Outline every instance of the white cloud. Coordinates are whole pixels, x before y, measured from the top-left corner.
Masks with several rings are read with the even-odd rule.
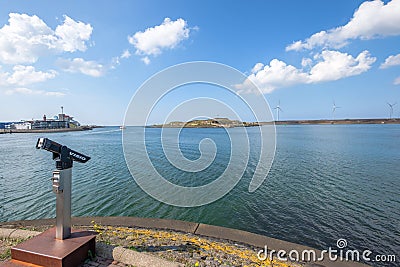
[[[36,71],[34,66],[29,66],[17,65],[13,67],[12,72],[3,72],[0,67],[0,85],[7,86],[23,86],[35,83],[43,82],[49,79],[53,79],[58,73],[54,70],[50,70],[46,72],[40,71]]]
[[[77,22],[64,14],[64,19],[65,19],[63,24],[56,27],[55,34],[58,38],[59,44],[61,46],[63,51],[71,52],[80,51],[85,51],[87,47],[86,48],[86,43],[90,38],[93,29],[90,24],[86,24],[82,22]]]
[[[369,70],[371,66],[376,60],[376,58],[370,56],[369,51],[363,51],[355,58],[350,55],[346,53],[342,53],[338,51],[323,51],[322,53],[317,55],[314,59],[321,60],[311,68],[309,75],[311,82],[319,82],[337,80],[347,77],[358,75]]]
[[[81,51],[86,51],[86,43],[90,38],[92,31],[92,27],[88,24],[81,22],[76,22],[67,16],[64,16],[65,19],[63,24],[56,27],[55,32],[41,19],[35,15],[30,16],[26,14],[10,13],[8,23],[0,29],[0,62],[7,64],[14,64],[33,63],[37,61],[40,56],[50,53],[73,52],[78,50]]]
[[[47,80],[55,77],[58,73],[53,70],[46,72],[40,71],[36,71],[34,67],[30,66],[17,65],[13,67],[12,72],[3,72],[0,65],[0,85],[8,90],[2,91],[7,95],[19,94],[28,95],[58,96],[64,96],[65,93],[54,91],[35,90],[24,87],[18,87],[36,83],[43,82]]]
[[[248,93],[254,93],[251,85],[251,81],[258,86],[263,93],[270,93],[278,88],[291,86],[299,84],[307,84],[338,80],[346,77],[358,75],[368,70],[377,59],[370,56],[369,51],[363,51],[355,58],[350,55],[336,51],[331,51],[327,50],[314,56],[314,63],[311,59],[306,61],[310,68],[309,70],[299,69],[295,67],[277,59],[273,59],[268,65],[264,66],[258,62],[252,70],[258,70],[249,75],[245,81],[241,84],[235,85],[239,92]]]
[[[19,88],[10,89],[6,91],[5,92],[6,95],[20,94],[25,95],[34,95],[53,96],[59,97],[61,96],[65,96],[65,93],[53,91],[35,90],[23,87],[19,87]]]
[[[149,65],[151,61],[150,62],[149,56],[148,58],[147,56],[140,59],[147,65]]]
[[[53,70],[47,71],[49,72],[36,71],[34,67],[30,66],[17,65],[13,67],[13,73],[8,77],[7,81],[9,84],[16,85],[20,85],[22,86],[35,83],[46,81],[46,80],[54,78],[57,74],[57,72]]]
[[[346,25],[325,31],[321,31],[312,35],[312,36],[303,41],[298,41],[286,47],[287,51],[291,50],[312,49],[316,47],[331,48],[339,48],[345,46],[349,40],[356,39],[363,39],[361,40],[371,39],[388,36],[393,36],[400,35],[400,0],[392,0],[386,4],[380,0],[363,2],[354,13],[352,18]]]
[[[59,97],[64,96],[67,94],[60,92],[54,91],[50,91],[46,92],[44,90],[42,94],[44,94],[46,96],[54,96]],[[40,92],[42,92],[41,90]]]
[[[117,57],[113,57],[111,61],[111,64],[109,65],[109,69],[116,69],[117,66],[120,65],[120,58],[118,55]]]
[[[8,85],[7,81],[9,74],[10,73],[7,73],[3,72],[1,66],[0,67],[0,86],[4,85]]]
[[[111,69],[115,69],[119,64],[120,66],[120,60],[123,59],[127,59],[131,57],[131,54],[128,49],[127,49],[123,51],[120,56],[117,56],[112,58],[110,66],[107,68]]]
[[[149,55],[156,56],[162,53],[163,50],[175,48],[178,44],[189,37],[190,30],[187,25],[187,22],[181,18],[180,18],[172,22],[170,18],[165,18],[162,24],[154,27],[148,28],[143,32],[137,32],[132,36],[128,36],[129,43],[133,45],[136,49],[136,54],[140,55],[149,56]],[[146,63],[147,60],[142,60]]]
[[[125,50],[121,55],[120,57],[123,58],[127,58],[131,57],[131,52],[130,54],[129,50]]]
[[[258,62],[252,70],[258,70],[249,75],[244,83],[236,86],[240,91],[250,93],[247,89],[251,89],[250,83],[253,82],[260,88],[263,93],[269,93],[279,87],[284,87],[300,83],[306,83],[309,79],[308,75],[295,67],[277,59],[272,59],[270,64],[263,67]]]
[[[254,67],[253,67],[251,71],[252,73],[256,73],[260,71],[264,66],[264,64],[260,63],[256,63]]]
[[[396,54],[398,55],[392,55],[387,58],[386,58],[385,62],[380,65],[380,68],[383,69],[388,68],[394,66],[400,65],[400,54]]]
[[[302,67],[308,67],[312,65],[312,59],[308,58],[303,58],[301,63]]]
[[[75,58],[73,59],[59,59],[57,62],[58,66],[63,70],[67,72],[74,73],[80,73],[91,76],[95,77],[99,77],[105,74],[106,70],[106,68],[101,64],[95,61],[85,61],[84,59],[80,58]]]
[[[400,77],[398,77],[394,80],[393,84],[396,85],[400,85]]]

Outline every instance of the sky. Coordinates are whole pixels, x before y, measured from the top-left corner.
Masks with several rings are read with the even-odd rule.
[[[83,124],[121,125],[128,105],[133,95],[144,82],[158,72],[173,65],[193,61],[211,61],[228,65],[244,73],[248,77],[237,85],[238,94],[257,94],[248,86],[251,82],[257,85],[272,109],[280,104],[280,120],[305,119],[332,119],[333,105],[337,105],[334,116],[338,119],[353,118],[388,118],[391,111],[387,103],[395,104],[393,116],[400,117],[400,0],[382,1],[315,0],[301,1],[246,1],[242,0],[232,1],[133,1],[129,0],[111,1],[26,1],[0,1],[0,122],[40,119],[45,113],[48,118],[60,113],[60,107]],[[194,85],[190,90],[175,92],[161,101],[157,111],[166,115],[177,102],[200,96],[223,100],[234,105],[235,100],[220,88],[208,85]],[[224,116],[223,111],[201,106],[209,116]],[[153,117],[153,124],[162,121],[162,115]]]

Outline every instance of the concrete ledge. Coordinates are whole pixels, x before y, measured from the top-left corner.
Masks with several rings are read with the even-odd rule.
[[[0,226],[2,227],[11,228],[16,228],[30,226],[43,226],[48,225],[52,226],[55,225],[56,221],[55,219],[38,219],[36,220],[23,220],[7,222],[0,222]]]
[[[194,233],[194,232],[198,226],[198,223],[176,220],[152,218],[126,217],[72,217],[72,225],[92,225],[91,221],[95,221],[97,223],[105,225],[114,226],[123,226],[127,227],[131,226],[147,228],[164,229],[177,231]]]
[[[126,249],[122,247],[117,247],[109,245],[102,243],[98,243],[96,246],[96,252],[98,256],[105,258],[111,258],[115,260],[123,263],[129,265],[144,267],[153,266],[157,266],[164,267],[162,266],[173,267],[177,267],[184,266],[183,264],[172,262],[150,255],[143,252],[136,252],[132,250]]]
[[[184,265],[179,263],[173,262],[168,261],[142,252],[138,252],[120,247],[113,248],[113,256],[114,260],[122,262],[129,265],[144,267],[152,266],[157,267],[183,267]]]
[[[195,234],[217,238],[230,240],[243,243],[254,246],[260,248],[264,248],[265,245],[268,245],[268,248],[276,250],[284,250],[289,251],[294,249],[298,250],[311,249],[305,246],[285,241],[272,238],[257,234],[235,229],[216,226],[204,224],[200,224]]]
[[[292,250],[296,250],[300,253],[303,251],[315,251],[317,260],[323,251],[315,249],[306,246],[272,238],[265,236],[244,231],[240,230],[216,226],[204,224],[199,224],[199,226],[195,232],[195,234],[210,237],[229,240],[238,242],[254,246],[258,248],[263,248],[267,246],[269,251],[274,250],[276,251],[283,250],[288,253]],[[321,266],[344,267],[356,267],[369,266],[364,264],[353,262],[338,261],[334,262],[326,259],[317,264],[309,262],[309,266]]]
[[[184,221],[176,220],[153,218],[127,217],[72,217],[72,225],[79,226],[92,225],[92,221],[100,224],[112,226],[138,227],[149,228],[172,230],[177,231],[194,233],[199,224],[200,223],[188,222]],[[0,226],[3,227],[14,228],[30,226],[34,226],[55,225],[55,219],[39,219],[37,220],[24,220],[8,222],[0,222]]]
[[[40,232],[34,231],[23,230],[17,229],[12,229],[0,228],[0,238],[22,239],[27,239],[29,238],[40,234]]]

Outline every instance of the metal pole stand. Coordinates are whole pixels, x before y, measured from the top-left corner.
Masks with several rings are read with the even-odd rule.
[[[62,240],[71,237],[71,200],[72,168],[61,170],[56,170],[53,172],[52,183],[53,191],[56,195],[56,239]]]

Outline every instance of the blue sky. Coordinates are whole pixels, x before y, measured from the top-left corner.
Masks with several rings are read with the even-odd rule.
[[[384,1],[139,1],[83,1],[79,3],[46,1],[16,1],[0,1],[0,121],[14,121],[56,115],[63,105],[65,112],[74,116],[83,124],[122,125],[125,111],[134,92],[148,78],[167,67],[189,61],[213,61],[229,65],[244,73],[260,88],[272,108],[279,102],[283,111],[279,119],[311,119],[332,118],[333,100],[340,108],[335,111],[335,118],[377,118],[389,116],[389,108],[386,102],[399,102],[394,108],[394,116],[400,116],[400,0]],[[195,86],[193,96],[202,95],[224,99],[224,93],[215,88]],[[238,90],[244,94],[254,94],[247,89],[246,80]],[[167,97],[165,107],[177,101]],[[211,110],[209,116],[217,115],[217,110]],[[183,94],[188,99],[190,94]]]

